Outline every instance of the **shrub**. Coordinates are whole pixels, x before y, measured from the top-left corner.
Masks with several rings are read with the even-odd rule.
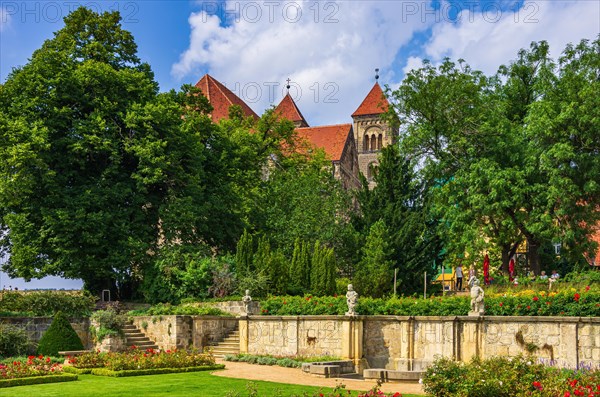
[[[423,379],[424,392],[436,397],[454,396],[459,397],[496,397],[529,396],[546,397],[588,395],[590,387],[596,388],[600,379],[600,370],[580,370],[576,371],[544,366],[538,363],[532,363],[530,358],[519,356],[514,358],[500,357],[495,357],[485,360],[475,359],[467,364],[453,361],[447,358],[439,358],[428,368]],[[583,389],[586,394],[580,394]]]
[[[32,316],[53,316],[57,311],[61,311],[70,317],[84,317],[89,316],[95,305],[96,298],[87,292],[47,291],[3,291],[2,298],[0,301],[0,311],[6,314],[13,313],[26,313]]]
[[[43,335],[39,342],[37,350],[37,354],[53,356],[57,356],[59,351],[82,350],[84,349],[83,345],[79,337],[69,322],[67,318],[61,311],[56,313],[50,326]]]
[[[232,315],[217,308],[205,305],[191,303],[178,305],[172,305],[168,303],[164,304],[161,303],[144,310],[129,311],[127,315],[134,316],[168,315],[201,315],[224,316],[232,316]]]
[[[0,357],[9,357],[22,355],[28,353],[32,346],[24,329],[13,326],[0,323]]]
[[[92,325],[90,328],[92,335],[97,342],[102,341],[108,335],[114,336],[123,334],[122,330],[125,324],[125,317],[117,313],[114,309],[109,307],[108,309],[94,312],[91,318],[96,325],[97,326]]]

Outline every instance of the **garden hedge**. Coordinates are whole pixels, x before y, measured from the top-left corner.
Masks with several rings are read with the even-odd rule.
[[[116,371],[103,368],[95,368],[91,370],[91,374],[99,376],[122,377],[137,376],[148,375],[193,372],[224,369],[226,365],[220,364],[214,364],[216,365],[211,365],[196,367],[168,368],[156,368],[133,370],[124,370]]]
[[[78,379],[78,377],[76,374],[72,374],[62,373],[64,374],[50,375],[38,376],[34,377],[30,377],[11,379],[4,379],[0,380],[0,388],[28,385],[63,382],[74,381]]]

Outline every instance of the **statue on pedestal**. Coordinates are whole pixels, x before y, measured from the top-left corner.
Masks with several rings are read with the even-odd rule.
[[[357,314],[355,310],[355,307],[358,301],[358,294],[353,288],[352,284],[348,284],[348,290],[346,294],[348,308],[348,312],[345,313],[345,315],[350,316],[354,316]]]
[[[242,298],[242,301],[244,305],[244,312],[243,314],[247,316],[248,315],[250,314],[250,303],[252,300],[252,299],[249,293],[249,290],[247,290],[246,289],[245,294]]]
[[[480,287],[478,278],[473,278],[472,285],[470,293],[471,297],[471,301],[470,303],[471,309],[468,316],[479,316],[484,314],[484,290]]]

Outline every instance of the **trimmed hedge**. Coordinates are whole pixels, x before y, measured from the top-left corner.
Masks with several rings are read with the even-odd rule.
[[[124,370],[116,371],[103,368],[95,368],[91,370],[91,374],[99,376],[122,377],[150,375],[163,374],[193,372],[224,369],[226,365],[220,364],[219,364],[205,366],[195,367],[171,368],[157,368],[134,370]]]
[[[57,311],[61,311],[70,317],[88,317],[91,313],[95,306],[96,298],[87,292],[44,291],[3,291],[0,303],[0,315],[5,316],[53,316]]]
[[[74,381],[78,380],[78,375],[74,374],[63,373],[63,374],[41,376],[20,378],[12,379],[0,379],[0,388],[19,386],[40,384],[51,383]]]
[[[37,350],[37,354],[51,356],[58,356],[58,351],[68,351],[83,350],[84,347],[79,337],[64,314],[60,311],[56,313],[50,326],[43,335],[39,342]]]
[[[63,366],[62,368],[63,372],[68,373],[76,374],[78,375],[91,374],[93,368],[78,368],[71,366]]]
[[[555,292],[524,290],[511,293],[485,295],[485,314],[489,316],[559,316],[600,317],[600,290],[586,286],[577,291],[573,288]],[[359,315],[433,316],[467,316],[470,309],[470,296],[460,296],[440,297],[436,296],[426,299],[411,297],[405,297],[385,299],[379,299],[364,297],[359,299],[356,310]],[[347,309],[346,298],[342,296],[326,297],[316,297],[308,295],[303,297],[295,296],[282,296],[270,297],[260,302],[262,315],[343,315]]]

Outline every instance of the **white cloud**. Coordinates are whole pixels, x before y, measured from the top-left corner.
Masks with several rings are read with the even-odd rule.
[[[209,15],[207,8],[190,16],[191,34],[189,47],[172,68],[173,75],[181,79],[197,81],[205,69],[243,98],[259,114],[271,104],[278,104],[288,76],[302,90],[296,98],[299,107],[311,125],[352,121],[349,116],[358,106],[373,85],[375,67],[381,68],[381,83],[388,83],[394,75],[390,68],[400,48],[409,43],[415,32],[426,28],[431,25],[407,8],[405,2],[385,1],[327,1],[238,2],[229,0],[225,6],[226,10],[238,10],[239,22],[224,25],[217,15]],[[279,84],[274,98],[267,86],[271,83]],[[252,101],[257,95],[256,87],[262,87],[258,100]],[[293,95],[299,92],[293,88],[289,91]],[[257,18],[257,6],[262,14]]]
[[[489,74],[495,73],[498,67],[516,58],[519,49],[528,47],[532,41],[545,40],[549,42],[552,56],[556,58],[568,43],[578,43],[582,38],[593,39],[600,33],[600,1],[539,1],[525,2],[522,8],[516,12],[491,10],[484,12],[461,11],[459,23],[453,24],[447,22],[434,25],[431,38],[425,48],[426,57],[435,62],[440,62],[446,55],[454,60],[464,58],[473,68],[481,70]]]

